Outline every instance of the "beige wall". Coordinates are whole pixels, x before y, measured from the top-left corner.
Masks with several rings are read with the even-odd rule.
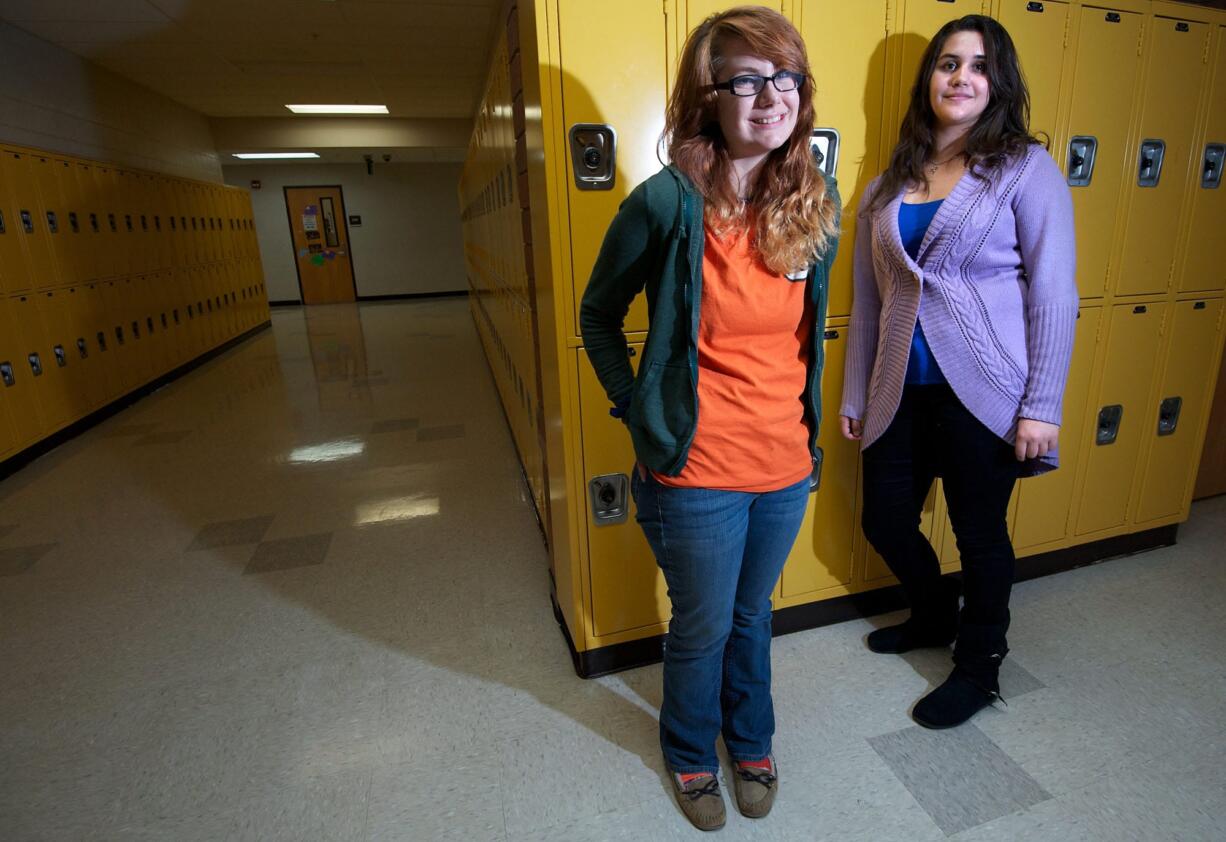
[[[98,67],[65,50],[34,37],[4,22],[0,22],[0,140],[159,172],[217,182],[221,180],[221,170],[208,121],[203,115]]]
[[[465,291],[467,287],[462,252],[457,187],[462,165],[454,163],[384,163],[376,161],[373,175],[367,175],[364,164],[233,165],[224,167],[225,184],[248,188],[253,179],[261,181],[261,189],[250,191],[270,301],[298,301],[300,296],[283,190],[284,186],[341,185],[347,215],[361,215],[362,226],[349,228],[358,297]]]

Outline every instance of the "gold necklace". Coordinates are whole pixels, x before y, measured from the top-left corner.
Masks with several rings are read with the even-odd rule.
[[[954,160],[965,155],[965,152],[960,152],[942,161],[925,165],[925,170],[929,176],[935,175],[938,170]]]

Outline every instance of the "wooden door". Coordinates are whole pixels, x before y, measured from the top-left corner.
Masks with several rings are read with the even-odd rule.
[[[339,185],[313,187],[285,187],[285,195],[301,295],[304,305],[356,301],[355,286],[342,193]]]

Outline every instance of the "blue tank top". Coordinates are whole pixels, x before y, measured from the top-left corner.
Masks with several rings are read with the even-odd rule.
[[[898,222],[902,242],[905,250],[912,259],[916,259],[928,228],[944,200],[916,204],[901,203]],[[947,382],[933,356],[917,317],[905,379],[906,384],[938,384]]]

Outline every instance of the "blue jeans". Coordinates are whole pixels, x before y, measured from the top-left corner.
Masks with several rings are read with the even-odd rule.
[[[770,687],[771,595],[800,527],[808,501],[809,479],[767,494],[663,486],[650,475],[642,480],[634,470],[631,485],[639,522],[664,574],[673,610],[664,652],[660,737],[664,758],[673,772],[718,772],[715,740],[721,733],[733,760],[759,760],[770,753],[775,722]]]

